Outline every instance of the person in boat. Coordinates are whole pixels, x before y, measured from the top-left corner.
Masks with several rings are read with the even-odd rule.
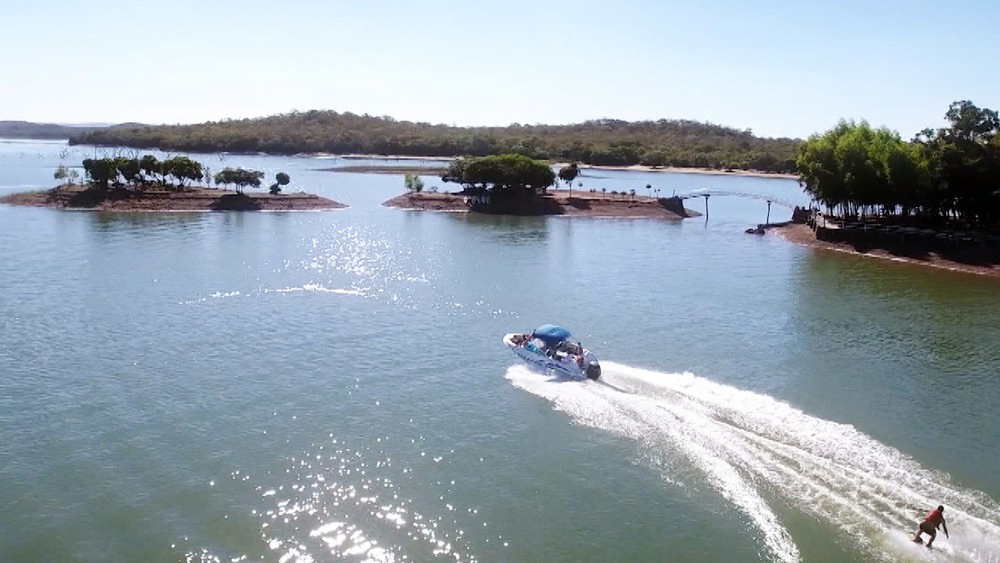
[[[941,504],[937,508],[927,513],[924,519],[919,525],[918,529],[913,539],[916,542],[922,542],[921,534],[926,533],[930,538],[926,547],[930,548],[935,540],[937,527],[941,527],[944,531],[947,539],[950,536],[943,516],[944,508]]]

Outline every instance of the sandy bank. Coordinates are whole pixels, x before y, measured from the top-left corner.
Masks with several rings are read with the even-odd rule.
[[[552,215],[582,217],[654,218],[658,219],[679,220],[685,217],[700,216],[699,212],[687,210],[683,216],[664,205],[663,200],[649,197],[637,196],[633,199],[626,197],[613,198],[587,193],[551,192],[534,200],[505,209],[497,213],[517,215]],[[469,208],[463,195],[421,192],[404,194],[384,202],[384,206],[403,209],[460,212],[468,212]]]
[[[178,190],[146,190],[141,192],[119,189],[104,192],[85,188],[79,185],[62,185],[50,190],[13,194],[0,198],[0,203],[71,210],[126,211],[295,211],[340,209],[347,206],[341,203],[304,192],[273,195],[266,193],[237,194],[236,192],[219,189],[195,187]]]
[[[1000,277],[1000,264],[972,264],[950,260],[942,257],[935,253],[929,253],[919,258],[897,254],[879,248],[861,249],[847,243],[836,243],[818,240],[810,227],[804,224],[793,223],[789,224],[770,226],[767,230],[788,241],[813,248],[841,252],[863,256],[897,261],[955,271],[971,273],[996,277]]]

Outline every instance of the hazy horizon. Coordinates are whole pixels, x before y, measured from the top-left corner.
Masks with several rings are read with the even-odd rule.
[[[780,0],[766,6],[748,6],[730,0],[695,6],[666,2],[507,2],[502,10],[450,1],[418,5],[392,0],[375,5],[336,4],[305,0],[279,6],[266,3],[198,3],[187,0],[141,8],[116,0],[90,6],[54,0],[17,8],[0,43],[19,55],[4,66],[7,87],[0,94],[5,119],[50,123],[196,123],[322,109],[460,126],[503,126],[511,124],[565,124],[603,118],[628,120],[684,119],[746,129],[765,137],[801,137],[830,128],[843,118],[889,127],[908,139],[923,128],[939,126],[950,102],[967,99],[986,107],[1000,107],[1000,80],[982,64],[1000,57],[1000,42],[965,29],[965,21],[994,21],[1000,14],[1000,4],[970,0],[939,6],[920,6],[897,0],[874,4],[854,0],[835,8]]]

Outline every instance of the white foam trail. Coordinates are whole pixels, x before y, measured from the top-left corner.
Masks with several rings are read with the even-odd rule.
[[[315,292],[364,297],[370,297],[368,291],[360,289],[332,288],[328,288],[320,284],[310,283],[297,287],[289,287],[274,289],[260,289],[246,293],[241,293],[240,291],[226,292],[215,292],[206,297],[178,302],[182,305],[186,305],[204,302],[210,298],[217,299],[221,299],[244,296],[250,297],[262,294],[275,293]]]
[[[907,535],[925,509],[944,503],[950,530],[957,534],[947,540],[941,535],[935,543],[935,559],[1000,562],[1000,505],[983,493],[954,486],[946,474],[924,468],[901,452],[860,433],[854,427],[817,418],[771,397],[723,385],[689,374],[660,373],[602,361],[604,383],[565,384],[518,366],[508,369],[507,378],[518,387],[545,398],[580,423],[624,435],[657,452],[670,464],[682,457],[727,500],[744,513],[760,534],[760,541],[774,559],[791,562],[800,559],[798,546],[763,496],[773,496],[835,528],[865,554],[884,560],[924,558],[931,554],[908,540]],[[676,479],[684,473],[678,465],[661,465],[665,479]]]
[[[328,288],[320,284],[311,283],[298,287],[290,287],[273,290],[264,290],[265,294],[272,291],[279,293],[288,293],[301,291],[312,292],[331,293],[335,294],[359,296],[363,297],[368,296],[366,292],[356,289]]]

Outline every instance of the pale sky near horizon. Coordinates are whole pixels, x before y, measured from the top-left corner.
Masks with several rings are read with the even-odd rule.
[[[632,120],[670,118],[706,121],[752,130],[759,135],[803,137],[829,128],[841,118],[860,119],[895,129],[906,139],[924,127],[939,126],[950,102],[967,98],[982,106],[1000,109],[1000,40],[991,29],[1000,18],[1000,2],[964,0],[937,3],[897,0],[821,3],[787,0],[760,2],[589,1],[565,2],[511,0],[501,3],[382,0],[378,2],[183,0],[150,4],[114,0],[91,2],[39,0],[6,5],[0,24],[1,73],[0,118],[63,123],[102,122],[186,123],[267,115],[294,110],[327,109],[457,125],[505,125],[511,123],[568,123],[604,117]]]

